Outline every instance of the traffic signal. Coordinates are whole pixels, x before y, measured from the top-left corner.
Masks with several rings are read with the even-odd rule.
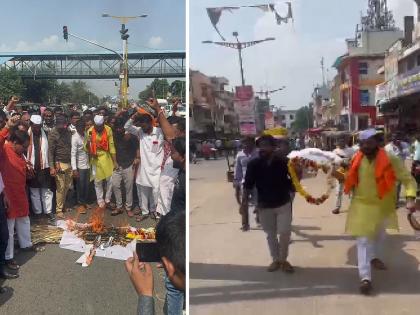
[[[68,41],[68,31],[67,26],[63,26],[63,36],[66,41]]]
[[[122,24],[122,27],[120,31],[121,35],[121,39],[123,40],[127,40],[129,37],[128,33],[127,35],[128,29],[125,28],[125,24]]]

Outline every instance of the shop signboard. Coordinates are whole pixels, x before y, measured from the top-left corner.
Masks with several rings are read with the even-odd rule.
[[[240,134],[246,136],[252,136],[256,135],[256,126],[255,121],[249,121],[247,122],[243,121],[245,122],[240,122]]]
[[[255,102],[252,86],[236,86],[236,91],[234,103],[234,108],[235,112],[238,116],[240,127],[240,131],[241,135],[256,135],[256,125]]]
[[[235,98],[239,100],[249,100],[253,99],[254,94],[253,93],[253,87],[251,86],[237,86],[236,89]]]
[[[265,129],[270,129],[274,128],[274,116],[273,112],[269,111],[271,112],[265,112]]]
[[[398,82],[398,96],[406,96],[415,93],[420,92],[420,67],[417,67],[410,71],[406,74],[400,76]]]

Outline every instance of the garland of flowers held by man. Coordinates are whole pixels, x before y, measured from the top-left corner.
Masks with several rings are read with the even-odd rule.
[[[318,163],[309,159],[304,158],[300,157],[296,157],[289,160],[288,165],[288,170],[293,184],[296,190],[307,202],[311,204],[320,205],[324,203],[330,196],[331,192],[335,187],[335,183],[334,179],[332,175],[333,167],[328,165]],[[327,176],[327,185],[328,187],[326,192],[317,198],[313,196],[305,190],[301,184],[296,172],[296,168],[301,168],[315,170],[315,171],[322,170]]]

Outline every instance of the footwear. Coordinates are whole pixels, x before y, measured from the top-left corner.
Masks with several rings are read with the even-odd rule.
[[[134,217],[134,212],[130,210],[126,210],[127,216],[130,217]]]
[[[246,232],[250,230],[250,226],[247,224],[243,224],[241,228],[242,231],[245,232]]]
[[[152,212],[151,214],[150,212],[150,217],[155,220],[159,220],[161,217],[161,215],[160,214],[156,212]]]
[[[119,208],[117,208],[111,211],[111,216],[115,216],[123,213],[124,212],[123,209]]]
[[[6,260],[6,265],[9,269],[14,270],[19,270],[20,267],[14,259],[8,259],[10,260]]]
[[[0,266],[0,278],[5,279],[15,279],[19,277],[19,275],[17,274],[11,273],[6,270],[5,269],[3,265],[1,268]]]
[[[29,247],[23,248],[20,249],[24,252],[41,252],[45,251],[45,247],[44,246],[34,245]]]
[[[335,214],[339,214],[340,212],[340,208],[337,208],[333,210],[332,213]]]
[[[371,265],[374,269],[381,270],[386,270],[388,269],[384,263],[385,262],[383,262],[379,259],[377,258],[373,258],[375,259],[372,259],[370,263],[371,263]]]
[[[360,293],[364,295],[369,295],[371,292],[373,288],[371,282],[372,281],[366,280],[362,280],[361,284],[360,285]]]
[[[77,213],[80,214],[85,214],[87,213],[87,209],[85,205],[80,205],[80,206],[76,208]]]
[[[286,273],[293,273],[295,272],[294,267],[287,261],[283,261],[285,262],[281,262],[280,265],[281,270]]]
[[[140,215],[142,212],[140,208],[139,207],[135,207],[133,211],[133,214],[136,215]]]
[[[281,266],[279,261],[273,261],[269,266],[267,269],[268,272],[273,272],[278,270],[278,268],[279,270]]]
[[[56,218],[54,214],[52,213],[51,213],[47,215],[48,217],[48,223],[51,225],[56,225],[57,221],[56,223]]]

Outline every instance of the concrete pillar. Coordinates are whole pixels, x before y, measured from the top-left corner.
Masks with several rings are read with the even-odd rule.
[[[420,21],[420,0],[413,0],[416,2],[418,11],[417,20],[419,23]]]

